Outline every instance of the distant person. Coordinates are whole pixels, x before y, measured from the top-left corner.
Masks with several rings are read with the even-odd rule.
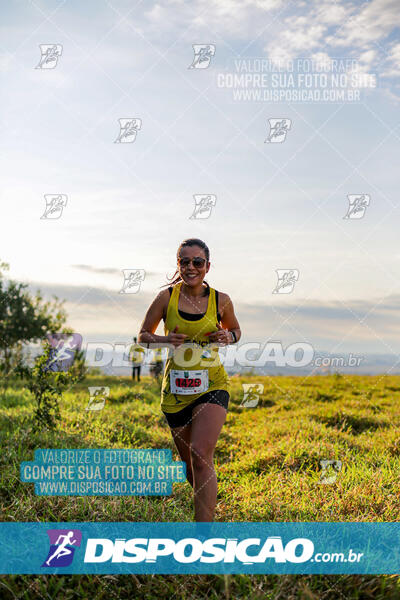
[[[134,382],[136,373],[137,375],[137,381],[140,382],[141,367],[144,359],[145,349],[137,343],[137,338],[133,336],[133,343],[131,347],[129,356],[132,363],[132,378]]]
[[[164,368],[164,363],[162,353],[162,348],[156,348],[154,351],[154,362],[152,362],[150,369],[151,374],[158,380],[162,373]]]

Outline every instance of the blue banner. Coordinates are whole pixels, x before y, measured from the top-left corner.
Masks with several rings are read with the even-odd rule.
[[[312,522],[168,523],[106,523],[73,522],[69,523],[0,523],[0,574],[114,574],[195,574],[232,573],[263,574],[395,574],[400,573],[400,523],[328,523]]]

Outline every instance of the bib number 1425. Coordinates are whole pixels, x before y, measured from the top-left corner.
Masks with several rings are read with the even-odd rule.
[[[195,371],[187,370],[170,370],[170,383],[171,393],[183,395],[192,394],[196,394],[207,391],[208,387],[208,370],[199,370]]]

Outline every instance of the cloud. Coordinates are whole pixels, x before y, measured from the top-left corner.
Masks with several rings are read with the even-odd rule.
[[[273,36],[268,35],[268,41],[264,48],[272,60],[288,60],[308,56],[314,51],[314,56],[319,57],[326,63],[330,57],[352,57],[359,61],[357,72],[366,76],[369,83],[363,84],[361,78],[358,87],[371,87],[369,72],[380,72],[380,77],[398,77],[400,73],[400,44],[393,44],[387,53],[387,39],[395,29],[399,19],[400,13],[398,0],[373,0],[361,6],[350,2],[346,3],[317,2],[313,5],[307,7],[307,14],[302,10],[302,14],[285,17],[282,27],[277,27]]]
[[[303,307],[301,297],[294,303],[278,302],[273,305],[262,305],[238,304],[235,310],[242,329],[242,341],[258,341],[267,339],[289,344],[296,342],[309,342],[315,347],[323,347],[329,350],[337,349],[361,352],[388,352],[394,354],[399,352],[400,325],[395,324],[400,305],[400,295],[392,295],[381,301],[372,299],[367,301],[357,299],[340,302],[309,301]]]
[[[202,32],[208,32],[208,41],[214,41],[214,31],[225,38],[233,36],[239,39],[248,38],[249,34],[257,37],[257,32],[268,26],[268,20],[262,22],[261,18],[284,6],[283,0],[199,0],[188,3],[175,0],[166,0],[155,3],[145,14],[148,23],[144,31],[149,32],[149,26],[153,26],[153,32],[168,31],[178,30],[183,38],[186,29],[190,34]],[[199,40],[194,39],[193,43]]]
[[[238,310],[242,311],[242,314],[253,319],[259,323],[273,315],[280,316],[285,319],[293,315],[296,320],[306,320],[310,319],[317,320],[320,324],[323,320],[333,322],[337,325],[340,322],[356,322],[363,319],[367,313],[372,313],[376,319],[386,318],[390,321],[400,308],[400,294],[387,297],[382,303],[380,300],[358,300],[358,299],[342,301],[308,301],[304,306],[300,297],[296,303],[276,302],[272,305],[263,305],[257,304],[253,305],[245,304],[241,304]]]
[[[122,270],[114,268],[102,268],[89,265],[79,264],[77,265],[71,265],[71,267],[82,270],[87,272],[94,273],[110,275],[117,275],[122,276]],[[159,276],[159,272],[154,272],[146,271],[146,277]]]
[[[271,37],[266,46],[269,58],[279,57],[283,57],[287,60],[308,55],[310,50],[314,49],[320,52],[324,52],[326,47],[326,38],[329,28],[340,25],[347,17],[350,13],[352,5],[345,6],[335,2],[334,6],[329,2],[316,3],[314,6],[307,5],[307,14],[293,15],[286,17],[282,20],[282,27],[275,29],[276,35]]]
[[[400,329],[397,317],[400,307],[400,294],[388,296],[384,299],[357,299],[342,301],[308,301],[302,306],[303,299],[299,298],[295,302],[277,299],[267,304],[234,302],[236,314],[242,330],[242,341],[280,340],[286,344],[302,341],[325,347],[330,344],[332,349],[336,345],[359,351],[380,352],[397,352]],[[66,301],[65,307],[68,315],[68,325],[72,326],[88,340],[102,339],[106,341],[128,339],[136,334],[149,306],[157,293],[141,291],[136,294],[122,294],[102,288],[82,286],[54,285],[36,283],[29,286],[33,289],[40,288],[45,298],[55,294]],[[163,321],[156,332],[162,335]]]
[[[364,49],[369,49],[372,42],[378,44],[384,40],[396,26],[399,20],[399,4],[398,0],[374,0],[363,5],[355,14],[351,15],[347,14],[346,20],[341,28],[332,36],[327,41],[334,46],[350,47]]]
[[[326,2],[317,2],[315,9],[315,14],[318,20],[323,23],[327,25],[340,25],[345,22],[347,17],[354,6],[351,2],[347,2],[341,5],[340,2],[336,2],[332,3],[330,0]]]
[[[361,63],[366,66],[370,66],[377,57],[377,51],[373,49],[372,50],[368,50],[362,53],[359,58],[360,63]]]
[[[29,282],[29,289],[33,294],[38,288],[44,297],[50,298],[51,296],[56,295],[60,300],[64,300],[70,304],[85,303],[86,305],[97,306],[108,303],[107,299],[117,293],[106,289],[107,288],[92,287],[85,285],[72,285],[52,284],[40,282]],[[122,298],[123,302],[126,296],[121,294]]]
[[[141,290],[135,294],[120,294],[119,292],[123,281],[121,276],[121,286],[117,289],[109,289],[105,287],[88,286],[88,285],[49,284],[48,282],[30,282],[28,286],[32,294],[39,289],[44,297],[49,297],[56,295],[60,300],[64,300],[71,304],[84,304],[90,306],[111,305],[117,300],[127,306],[131,304],[134,299],[137,304],[137,299],[141,299],[139,303],[143,307],[148,306],[155,295]]]
[[[396,77],[400,76],[400,43],[395,43],[397,44],[392,45],[387,56],[386,64],[386,68],[381,74],[382,77]]]
[[[0,72],[5,73],[10,71],[13,61],[13,56],[8,53],[1,53],[0,56]]]
[[[286,19],[286,22],[290,22],[290,29],[282,32],[281,37],[284,47],[291,48],[292,50],[297,52],[315,48],[319,46],[327,28],[323,23],[313,22],[310,23],[308,17],[299,17],[296,19]]]
[[[64,308],[67,314],[67,324],[83,335],[86,341],[103,339],[105,341],[114,341],[128,339],[136,334],[148,308],[159,290],[155,293],[151,293],[141,290],[135,294],[120,294],[115,290],[97,287],[51,284],[39,282],[31,282],[28,287],[33,294],[39,288],[45,300],[55,295],[61,300],[65,300]],[[162,323],[160,323],[160,334],[162,327]]]
[[[114,268],[100,268],[88,265],[84,265],[83,264],[79,265],[70,265],[74,268],[94,273],[109,274],[119,274],[122,272],[118,269]]]

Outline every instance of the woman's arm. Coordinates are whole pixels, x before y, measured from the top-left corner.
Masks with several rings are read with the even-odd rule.
[[[219,305],[219,310],[221,317],[222,333],[224,329],[230,332],[234,332],[236,336],[236,342],[240,340],[241,334],[240,326],[235,314],[233,304],[228,294],[219,292],[219,296],[220,300]],[[220,329],[219,331],[212,333],[209,337],[210,341],[224,342],[224,339]],[[225,342],[229,344],[234,343],[230,333]]]
[[[228,294],[221,293],[221,323],[224,328],[235,333],[236,337],[236,342],[240,340],[241,336],[241,331],[240,326],[234,311],[234,307],[231,299]]]
[[[162,290],[153,301],[147,311],[139,332],[138,338],[138,342],[146,345],[150,343],[158,343],[162,344],[167,342],[167,337],[154,334],[163,316],[165,301],[165,292],[169,292],[166,290]]]
[[[154,334],[167,309],[170,295],[168,289],[159,293],[148,309],[144,319],[142,323],[138,337],[138,342],[144,345],[148,346],[148,344],[157,344],[157,347],[168,345],[172,343],[174,346],[182,344],[188,336],[184,334],[177,334],[177,327],[174,332],[170,332],[168,336],[158,335]]]

